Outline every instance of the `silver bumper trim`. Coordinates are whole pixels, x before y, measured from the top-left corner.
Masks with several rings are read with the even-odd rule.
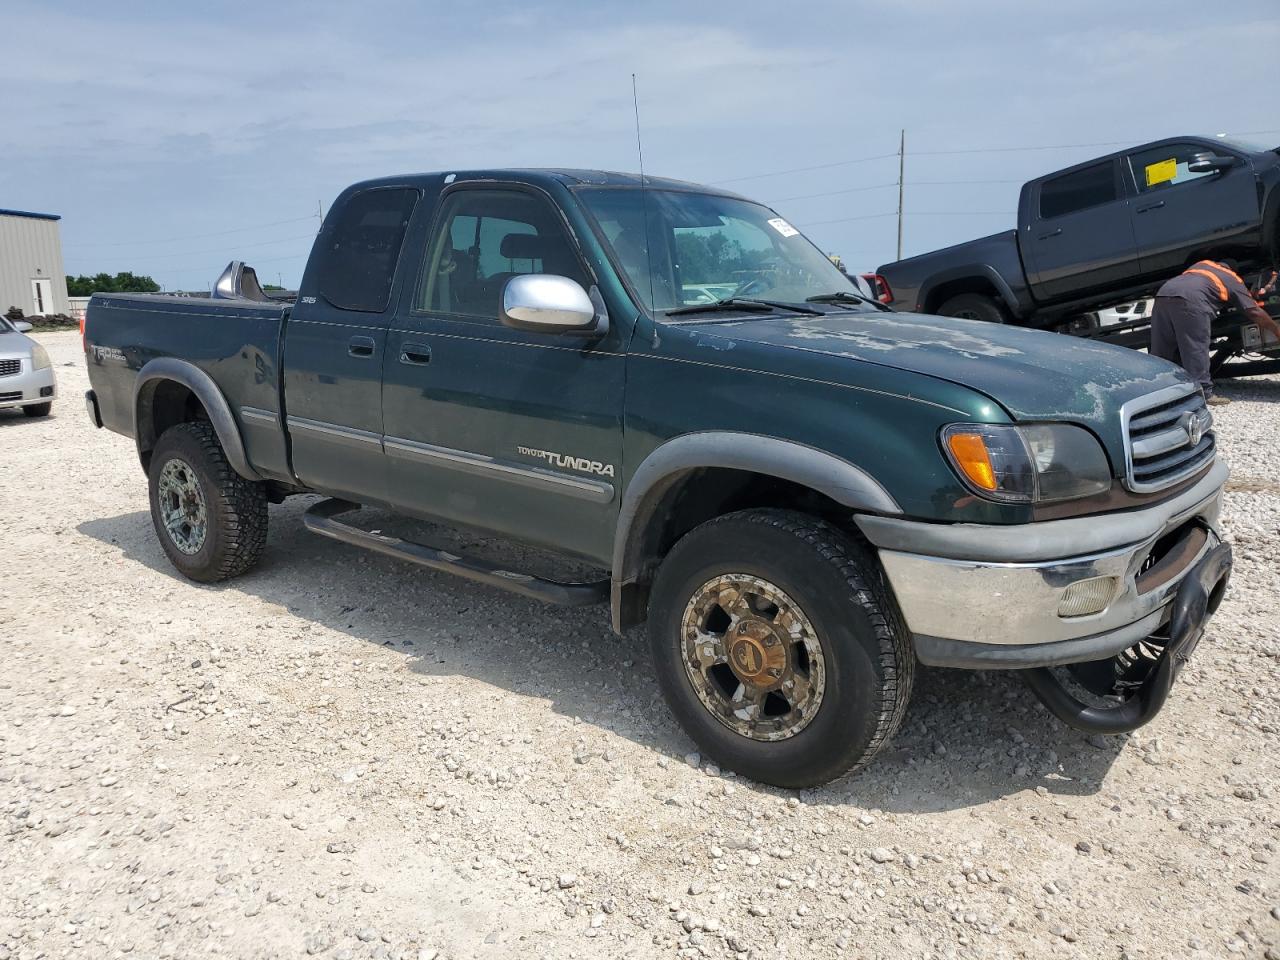
[[[1198,499],[1190,503],[1164,503],[1143,511],[1140,527],[1130,515],[1117,525],[1107,516],[1088,518],[1089,523],[1108,538],[1090,537],[1091,542],[1108,539],[1104,549],[1062,557],[1058,532],[1049,539],[1055,551],[1044,558],[1010,562],[934,555],[881,548],[880,561],[923,658],[936,646],[951,659],[965,659],[955,650],[942,650],[957,643],[970,645],[990,662],[1000,659],[999,647],[1009,647],[1009,661],[1023,660],[1015,650],[1092,639],[1066,661],[1100,658],[1096,652],[1127,638],[1141,624],[1148,635],[1167,615],[1166,609],[1184,578],[1220,540],[1216,531],[1221,502],[1221,485],[1205,493],[1197,484]],[[1137,578],[1158,539],[1192,520],[1211,531],[1200,547],[1177,571],[1157,585],[1145,580],[1146,592],[1140,592]],[[1064,590],[1075,582],[1098,577],[1114,577],[1117,587],[1109,603],[1099,613],[1063,618],[1058,613]],[[980,529],[1002,535],[1004,528],[968,526],[967,538]],[[1042,650],[1035,655],[1043,662],[1064,662]],[[1074,520],[1035,525],[1078,528]],[[1134,543],[1126,540],[1137,529],[1146,534]],[[1044,543],[1046,539],[1028,536],[1035,543]],[[1216,474],[1225,479],[1226,467]]]
[[[999,563],[1036,562],[1094,554],[1141,542],[1199,512],[1216,529],[1220,492],[1230,473],[1226,464],[1219,458],[1200,481],[1178,495],[1154,505],[1129,511],[1017,525],[994,525],[927,523],[880,516],[858,515],[854,520],[867,539],[878,548],[942,558]]]

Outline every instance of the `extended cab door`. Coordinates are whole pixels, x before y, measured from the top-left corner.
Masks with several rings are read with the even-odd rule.
[[[387,474],[382,446],[382,369],[398,262],[408,223],[419,194],[410,187],[376,187],[341,195],[318,235],[294,311],[286,327],[284,350],[284,401],[295,476],[312,489],[364,503],[383,503],[387,497]]]
[[[1238,241],[1256,245],[1259,238],[1247,236],[1258,233],[1261,225],[1258,191],[1250,162],[1222,146],[1211,147],[1193,142],[1163,144],[1127,156],[1127,169],[1135,188],[1134,225],[1143,276],[1155,276],[1179,272],[1188,263]],[[1188,166],[1196,155],[1209,153],[1236,159],[1236,166],[1216,172],[1192,172]]]
[[[562,213],[546,194],[529,186],[489,182],[455,184],[443,193],[430,233],[417,283],[395,320],[388,339],[383,388],[384,428],[394,507],[405,512],[471,526],[606,561],[613,538],[621,473],[625,335],[632,317],[614,325],[603,339],[525,331],[505,327],[498,317],[505,281],[522,273],[566,275],[588,289],[595,283]]]
[[[1137,277],[1139,267],[1131,220],[1130,203],[1121,189],[1118,158],[1111,158],[1044,179],[1030,195],[1027,222],[1020,225],[1020,245],[1034,298],[1042,302],[1069,300]]]

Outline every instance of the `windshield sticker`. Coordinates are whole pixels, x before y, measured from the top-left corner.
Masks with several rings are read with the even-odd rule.
[[[784,237],[787,238],[798,235],[799,231],[794,228],[784,218],[772,218],[767,221],[772,227]]]
[[[1145,166],[1145,180],[1148,187],[1174,180],[1177,175],[1177,163],[1175,158],[1164,160]]]

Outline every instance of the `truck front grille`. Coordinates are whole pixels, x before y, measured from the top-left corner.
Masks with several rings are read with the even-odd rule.
[[[22,391],[15,391],[11,392],[0,392],[0,402],[4,402],[19,401],[23,399],[23,395]]]
[[[0,377],[15,375],[19,373],[21,369],[21,363],[20,359],[15,358],[13,359],[0,359]]]
[[[1193,384],[1164,389],[1126,403],[1121,410],[1127,465],[1126,486],[1132,491],[1142,493],[1163,490],[1200,471],[1215,459],[1216,448],[1211,415],[1199,390]]]

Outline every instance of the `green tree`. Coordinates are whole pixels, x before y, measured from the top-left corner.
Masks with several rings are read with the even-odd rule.
[[[152,293],[159,292],[161,286],[149,276],[135,274],[131,272],[119,272],[113,276],[106,273],[100,273],[90,277],[85,275],[67,276],[68,296],[89,296],[96,292],[113,293],[124,293],[129,292]]]

